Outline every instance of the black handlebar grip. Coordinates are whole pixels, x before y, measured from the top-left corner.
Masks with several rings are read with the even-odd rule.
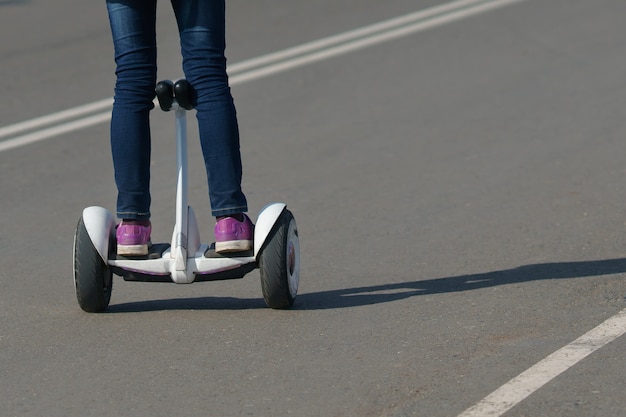
[[[189,82],[185,79],[181,79],[176,81],[174,85],[174,95],[179,105],[186,110],[191,110],[195,107],[196,95],[195,91]]]
[[[164,111],[170,111],[172,107],[174,100],[174,84],[169,80],[165,80],[157,83],[155,89],[156,95],[158,99],[160,108]]]

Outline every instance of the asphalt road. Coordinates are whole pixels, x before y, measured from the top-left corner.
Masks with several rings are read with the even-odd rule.
[[[626,139],[626,3],[620,0],[492,1],[489,11],[469,2],[454,12],[431,9],[447,2],[398,0],[228,1],[228,54],[241,129],[245,189],[253,216],[268,202],[285,200],[299,224],[303,260],[299,295],[292,310],[278,311],[264,307],[257,270],[241,280],[185,285],[114,282],[110,309],[104,314],[84,314],[76,302],[72,280],[72,238],[82,208],[94,204],[114,209],[115,197],[106,120],[53,135],[50,129],[109,111],[106,105],[85,115],[74,111],[112,96],[113,61],[104,2],[73,0],[0,0],[0,196],[0,416],[402,416],[457,417],[501,388],[511,407],[495,406],[492,416],[626,416],[625,255]],[[156,110],[153,117],[153,241],[169,241],[173,222],[174,172],[173,116]],[[382,39],[380,31],[337,45],[301,53],[308,61],[287,58],[285,68],[271,67],[276,52],[420,11],[441,11],[395,28],[413,29]],[[212,226],[196,132],[190,128],[190,198],[208,241]],[[168,3],[163,1],[159,12],[160,78],[179,78],[178,41]],[[16,124],[70,109],[72,118],[7,134]],[[519,376],[535,388],[517,401],[509,381]],[[253,58],[270,56],[266,75],[244,68]],[[567,350],[558,362],[551,355],[567,347],[577,352],[594,347],[578,359]],[[586,332],[609,322],[611,331]]]

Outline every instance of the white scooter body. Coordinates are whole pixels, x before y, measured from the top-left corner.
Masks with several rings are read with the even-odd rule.
[[[253,256],[209,257],[204,256],[210,245],[200,243],[199,228],[192,207],[188,206],[188,228],[186,234],[178,234],[174,232],[170,248],[164,251],[161,257],[154,259],[109,259],[111,239],[115,232],[115,218],[106,208],[95,206],[85,208],[82,215],[84,223],[92,243],[105,264],[122,270],[156,277],[153,281],[160,281],[157,276],[169,277],[174,283],[183,284],[193,283],[198,275],[209,275],[237,268],[244,265],[257,263],[259,252],[273,227],[282,212],[287,206],[283,203],[274,203],[263,208],[259,214],[255,225],[254,244]],[[184,235],[188,237],[185,244]]]
[[[114,242],[116,218],[107,210],[97,206],[86,207],[83,211],[83,221],[92,244],[106,265],[110,266],[115,271],[124,271],[139,274],[147,280],[162,281],[168,276],[176,284],[188,284],[194,282],[198,276],[207,276],[251,264],[255,267],[258,260],[259,253],[273,227],[287,205],[283,203],[271,203],[261,210],[256,221],[254,237],[254,251],[243,256],[223,256],[209,257],[205,256],[210,245],[201,243],[197,219],[192,208],[187,202],[187,154],[186,131],[186,111],[174,101],[173,107],[176,117],[177,157],[177,170],[178,174],[176,202],[176,221],[170,246],[157,258],[139,259],[110,258],[112,252],[110,245]]]

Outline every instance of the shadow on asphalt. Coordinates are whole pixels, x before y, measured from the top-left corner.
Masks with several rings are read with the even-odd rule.
[[[496,286],[542,280],[576,278],[626,273],[626,258],[604,260],[535,264],[510,269],[483,273],[399,283],[331,290],[298,295],[292,310],[314,310],[344,308],[391,302],[417,296],[467,291]],[[167,300],[154,300],[112,305],[108,308],[107,313],[123,313],[168,310],[239,310],[267,308],[262,298],[254,299],[246,299],[227,297],[199,297]]]

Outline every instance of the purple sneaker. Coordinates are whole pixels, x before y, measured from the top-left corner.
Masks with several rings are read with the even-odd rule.
[[[243,219],[241,222],[232,217],[225,217],[218,220],[215,226],[215,251],[219,253],[230,252],[237,252],[251,250],[253,245],[254,226],[248,216],[242,213]]]
[[[151,237],[151,226],[149,223],[147,226],[135,224],[129,224],[122,221],[118,226],[116,231],[117,245],[117,255],[143,256],[147,255]]]

